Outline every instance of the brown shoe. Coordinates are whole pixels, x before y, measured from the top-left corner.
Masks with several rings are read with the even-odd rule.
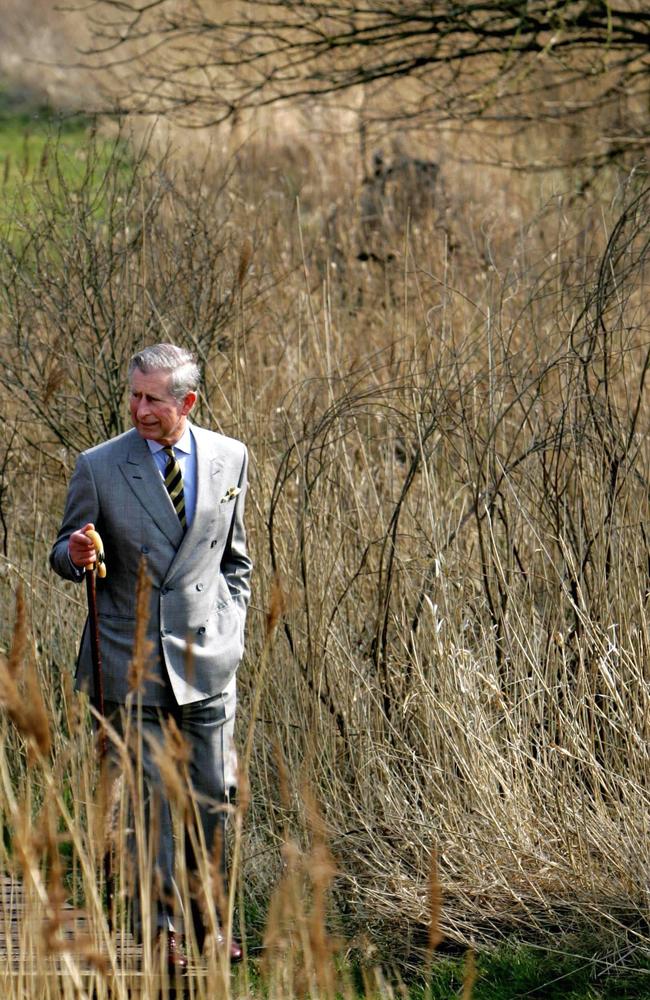
[[[231,937],[229,954],[230,962],[234,964],[241,962],[243,958],[243,951],[241,945],[233,938]],[[218,951],[224,948],[225,944],[225,936],[219,931],[217,931],[215,942]]]
[[[157,935],[156,946],[160,953],[166,963],[167,971],[170,977],[181,976],[187,974],[188,962],[181,938],[173,931],[160,930]]]
[[[230,959],[231,963],[235,964],[241,962],[243,958],[243,951],[241,946],[233,937],[230,944]]]

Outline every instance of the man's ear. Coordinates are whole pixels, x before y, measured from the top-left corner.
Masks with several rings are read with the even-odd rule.
[[[181,410],[181,414],[185,416],[189,414],[196,402],[197,398],[197,393],[193,391],[189,391],[186,395],[183,401]]]

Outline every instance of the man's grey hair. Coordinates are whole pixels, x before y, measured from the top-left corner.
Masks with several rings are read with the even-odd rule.
[[[187,349],[168,343],[161,343],[143,349],[132,356],[128,368],[129,381],[137,368],[144,374],[149,374],[155,372],[169,372],[171,376],[170,381],[170,391],[173,397],[179,401],[184,399],[188,392],[197,392],[200,384],[200,371],[193,354]]]

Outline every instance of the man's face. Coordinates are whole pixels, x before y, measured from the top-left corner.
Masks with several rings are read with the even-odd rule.
[[[170,393],[170,376],[169,372],[153,372],[146,374],[135,368],[131,378],[130,407],[131,418],[134,426],[143,438],[167,445],[176,443],[184,433],[186,425],[186,419],[196,400],[196,393],[190,391],[181,402]]]

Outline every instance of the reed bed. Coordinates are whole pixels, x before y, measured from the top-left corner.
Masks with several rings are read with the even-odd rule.
[[[262,987],[270,997],[355,995],[344,958],[365,968],[367,994],[391,995],[396,988],[374,968],[424,969],[436,946],[490,947],[505,939],[544,944],[595,939],[611,964],[648,950],[648,403],[648,178],[640,167],[600,174],[583,191],[566,171],[540,178],[459,166],[468,139],[440,135],[441,169],[434,197],[419,201],[408,180],[383,191],[376,214],[363,217],[369,186],[348,134],[335,135],[328,146],[267,133],[223,161],[221,148],[194,161],[117,141],[108,162],[87,147],[88,171],[72,182],[46,164],[25,208],[16,202],[3,226],[0,478],[3,616],[1,783],[4,870],[23,888],[27,918],[7,939],[24,976],[36,966],[43,997],[158,988],[150,956],[136,978],[126,942],[122,897],[109,933],[101,872],[105,812],[87,706],[72,692],[70,676],[84,611],[81,593],[51,577],[45,564],[77,450],[126,427],[122,374],[134,347],[169,336],[195,348],[206,381],[198,420],[247,440],[252,457],[248,531],[256,569],[246,657],[240,671],[240,799],[231,822],[234,878],[227,910],[259,970],[231,979],[215,955],[196,971],[194,995],[252,996]],[[118,820],[114,853],[120,865],[123,822]],[[8,976],[8,997],[21,990]]]

